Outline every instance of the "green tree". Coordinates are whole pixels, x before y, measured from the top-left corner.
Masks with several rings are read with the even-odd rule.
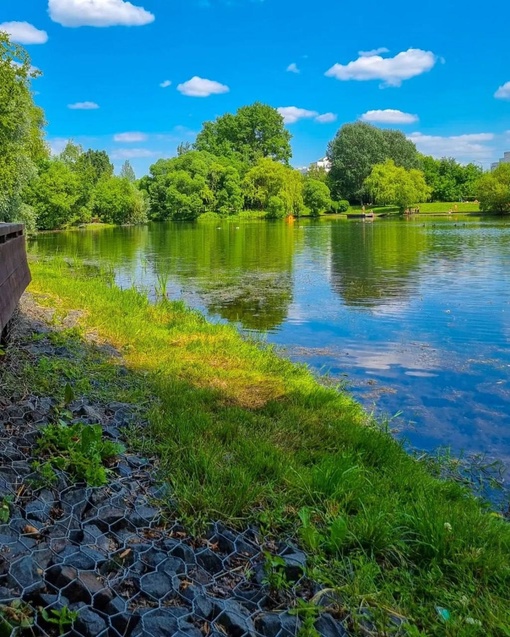
[[[42,110],[34,105],[30,84],[32,79],[37,75],[31,68],[29,56],[23,48],[11,43],[6,33],[0,32],[0,221],[12,221],[20,218],[22,202],[22,191],[37,174],[36,163],[49,155],[42,138],[42,128],[44,121]]]
[[[394,160],[388,159],[384,163],[376,164],[364,183],[365,189],[371,193],[377,203],[385,205],[396,205],[403,211],[413,203],[426,201],[429,197],[431,190],[426,184],[423,172],[416,169],[407,170],[400,166],[396,166]]]
[[[232,166],[221,164],[223,163],[215,162],[210,166],[208,173],[209,186],[214,196],[214,203],[213,207],[216,212],[223,215],[235,214],[242,210],[244,202],[244,197],[242,189],[241,180],[238,171]]]
[[[304,183],[303,190],[303,196],[304,204],[310,209],[312,216],[319,216],[321,212],[323,212],[331,208],[331,195],[328,186],[324,183],[315,179],[307,178]]]
[[[316,163],[312,163],[309,167],[306,174],[307,177],[321,182],[328,183],[329,177],[328,172],[324,166],[317,166]]]
[[[83,149],[81,145],[74,143],[73,140],[68,140],[65,147],[59,155],[59,159],[66,164],[70,168],[74,169],[79,159],[83,153]]]
[[[363,201],[366,194],[364,183],[374,166],[379,163],[383,163],[386,159],[393,159],[396,165],[409,169],[419,167],[418,155],[414,144],[406,138],[400,131],[384,130],[363,122],[356,122],[342,126],[328,146],[328,157],[332,164],[329,176],[329,184],[335,199],[345,198],[351,201]]]
[[[510,213],[510,164],[500,164],[496,169],[489,173],[486,173],[481,176],[476,185],[476,190],[477,196],[480,202],[480,209],[485,212]]]
[[[197,137],[194,145],[195,149],[209,152],[217,156],[235,157],[239,160],[253,166],[260,158],[268,158],[286,163],[290,160],[292,154],[290,144],[291,134],[285,129],[283,118],[274,107],[257,102],[251,105],[242,107],[234,114],[225,114],[210,122],[206,122]]]
[[[45,170],[41,170],[37,178],[33,180],[25,190],[24,197],[26,202],[35,212],[38,229],[46,230],[62,228],[79,220],[79,203],[81,190],[78,175],[59,159],[54,159],[49,162]]]
[[[124,178],[131,182],[135,182],[136,180],[136,175],[132,166],[128,159],[126,160],[122,166],[121,169],[120,173],[120,177]]]
[[[249,170],[244,179],[244,185],[245,197],[247,205],[255,209],[268,210],[269,216],[300,215],[303,210],[303,181],[302,176],[298,171],[266,157],[258,161],[256,165]],[[279,203],[273,198],[279,198]]]
[[[465,198],[475,198],[475,185],[484,171],[478,166],[472,163],[465,165],[460,164],[453,158],[445,158],[438,159],[428,156],[420,156],[420,162],[427,184],[432,188],[432,194],[431,196],[434,201],[459,201]]]
[[[89,149],[81,154],[76,161],[75,169],[79,174],[81,179],[94,186],[98,183],[100,179],[109,179],[113,174],[114,168],[106,151],[102,151]]]
[[[194,219],[206,211],[213,211],[223,215],[228,215],[241,211],[244,201],[241,179],[235,166],[230,164],[229,160],[223,157],[217,157],[205,151],[192,150],[172,159],[157,161],[150,169],[150,176],[139,181],[140,187],[149,193],[151,214],[152,219]]]
[[[110,176],[112,177],[102,179],[98,182],[93,192],[91,205],[92,213],[105,223],[126,224],[144,223],[147,219],[147,211],[148,207],[145,195],[130,181],[124,177]]]

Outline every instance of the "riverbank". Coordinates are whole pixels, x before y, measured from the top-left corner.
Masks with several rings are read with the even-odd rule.
[[[121,352],[129,380],[119,382],[119,364],[115,356],[92,368],[72,358],[57,362],[43,358],[25,373],[34,392],[52,392],[60,403],[65,400],[65,387],[69,383],[77,396],[101,396],[102,392],[117,392],[120,400],[139,404],[148,423],[142,436],[134,432],[128,444],[159,459],[159,478],[171,487],[166,506],[190,528],[198,529],[214,518],[239,527],[254,523],[268,535],[293,537],[308,554],[308,574],[323,587],[334,589],[338,612],[359,635],[368,612],[381,634],[399,617],[406,618],[407,635],[505,635],[510,624],[507,593],[510,582],[510,526],[497,515],[489,514],[460,484],[438,480],[427,465],[414,460],[347,395],[319,386],[309,372],[277,357],[273,351],[242,340],[232,327],[206,324],[202,316],[178,303],[163,302],[155,306],[135,291],[119,291],[107,277],[90,268],[73,267],[62,261],[32,263],[34,282],[31,289],[39,303],[53,308],[56,325],[74,316],[77,324],[71,330],[58,332],[63,344],[88,334],[105,347]],[[285,591],[285,577],[277,585]]]
[[[426,202],[413,204],[408,208],[413,209],[419,208],[421,214],[447,214],[451,211],[456,214],[477,213],[481,214],[479,203],[471,202],[466,202],[462,203],[456,202]],[[376,214],[399,214],[400,210],[397,206],[365,206],[366,210],[372,210]],[[362,212],[362,206],[351,206],[349,212]]]

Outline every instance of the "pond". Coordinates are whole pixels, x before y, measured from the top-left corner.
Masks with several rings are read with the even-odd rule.
[[[380,219],[372,222],[327,218],[290,223],[258,221],[183,224],[163,223],[139,227],[93,228],[38,236],[29,249],[39,255],[58,254],[100,262],[112,268],[119,286],[137,286],[152,297],[161,289],[203,311],[210,320],[234,322],[242,330],[283,348],[283,354],[345,384],[369,411],[390,418],[413,447],[428,450],[444,445],[456,452],[479,452],[510,464],[510,223],[505,220],[455,217],[424,217],[405,220]]]

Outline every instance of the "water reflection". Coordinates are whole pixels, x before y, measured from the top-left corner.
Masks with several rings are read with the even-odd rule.
[[[422,227],[401,223],[378,223],[351,222],[343,224],[333,224],[331,231],[331,275],[332,285],[347,305],[351,305],[382,309],[387,302],[404,301],[413,294],[415,282],[412,274],[419,266],[428,247],[428,236]]]
[[[62,254],[105,263],[114,268],[120,286],[136,285],[152,296],[163,286],[171,297],[181,297],[213,319],[232,321],[244,329],[265,332],[269,341],[284,346],[289,357],[348,381],[353,393],[370,408],[390,415],[400,412],[405,434],[416,446],[429,449],[443,443],[457,450],[483,451],[510,462],[510,285],[510,224],[505,221],[450,218],[406,221],[381,220],[370,224],[329,218],[290,225],[278,222],[155,224],[139,228],[117,228],[41,235],[30,249],[40,254]]]

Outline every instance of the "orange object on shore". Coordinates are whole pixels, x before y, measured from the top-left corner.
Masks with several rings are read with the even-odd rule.
[[[293,223],[295,221],[295,217],[292,215],[290,215],[286,217],[286,222],[289,223]]]

